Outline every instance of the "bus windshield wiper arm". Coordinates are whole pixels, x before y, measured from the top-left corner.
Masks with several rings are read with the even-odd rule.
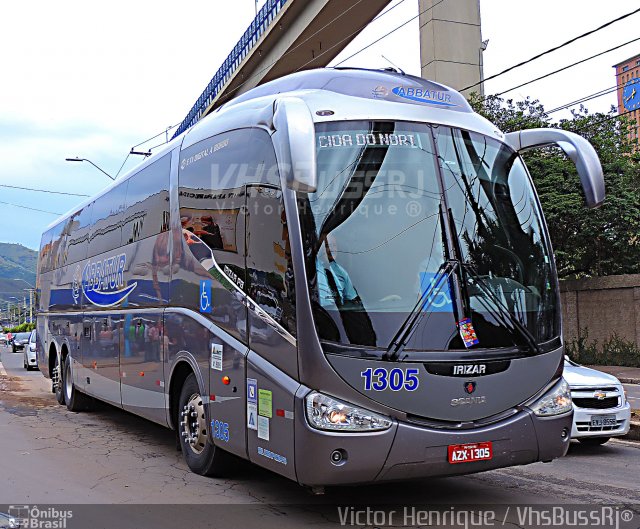
[[[540,354],[541,351],[533,335],[526,326],[521,323],[502,302],[498,297],[491,289],[487,282],[477,273],[469,263],[461,262],[460,266],[470,275],[473,280],[493,303],[494,311],[491,304],[480,298],[480,301],[488,311],[499,315],[503,320],[507,319],[518,333],[524,338],[528,345],[536,354]]]
[[[441,264],[428,288],[425,289],[409,314],[402,324],[390,343],[384,356],[389,360],[393,360],[397,359],[402,350],[406,345],[417,326],[426,313],[426,309],[431,305],[437,294],[459,264],[454,260],[449,260]]]

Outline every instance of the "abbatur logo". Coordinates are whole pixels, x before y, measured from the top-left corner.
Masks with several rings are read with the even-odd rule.
[[[91,304],[102,307],[110,307],[118,304],[124,300],[137,286],[137,281],[125,287],[124,286],[124,272],[126,265],[126,255],[124,253],[101,261],[89,262],[85,265],[82,275],[82,289],[85,296]]]

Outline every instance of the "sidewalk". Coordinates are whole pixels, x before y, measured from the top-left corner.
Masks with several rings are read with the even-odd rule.
[[[621,383],[628,384],[640,384],[640,368],[613,366],[590,365],[585,367],[587,367],[606,373],[613,375],[620,380]]]

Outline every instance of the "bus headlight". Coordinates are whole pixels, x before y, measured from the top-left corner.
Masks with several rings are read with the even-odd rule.
[[[550,416],[562,414],[568,412],[572,409],[572,400],[569,386],[564,378],[530,406],[531,410],[538,416]]]
[[[385,430],[391,427],[392,421],[388,418],[317,392],[312,392],[306,398],[306,408],[307,418],[312,427],[323,430],[360,432]]]

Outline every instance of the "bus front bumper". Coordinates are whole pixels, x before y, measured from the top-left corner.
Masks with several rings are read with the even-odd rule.
[[[460,475],[511,466],[528,464],[538,461],[549,461],[565,455],[569,446],[573,412],[546,418],[536,417],[531,411],[523,409],[507,419],[480,428],[464,429],[436,429],[413,423],[397,422],[390,430],[365,434],[350,434],[319,431],[300,421],[296,435],[296,473],[300,484],[314,486],[364,483],[379,481],[391,481],[440,476]],[[492,456],[490,460],[459,463],[450,463],[448,459],[448,446],[492,442]]]

